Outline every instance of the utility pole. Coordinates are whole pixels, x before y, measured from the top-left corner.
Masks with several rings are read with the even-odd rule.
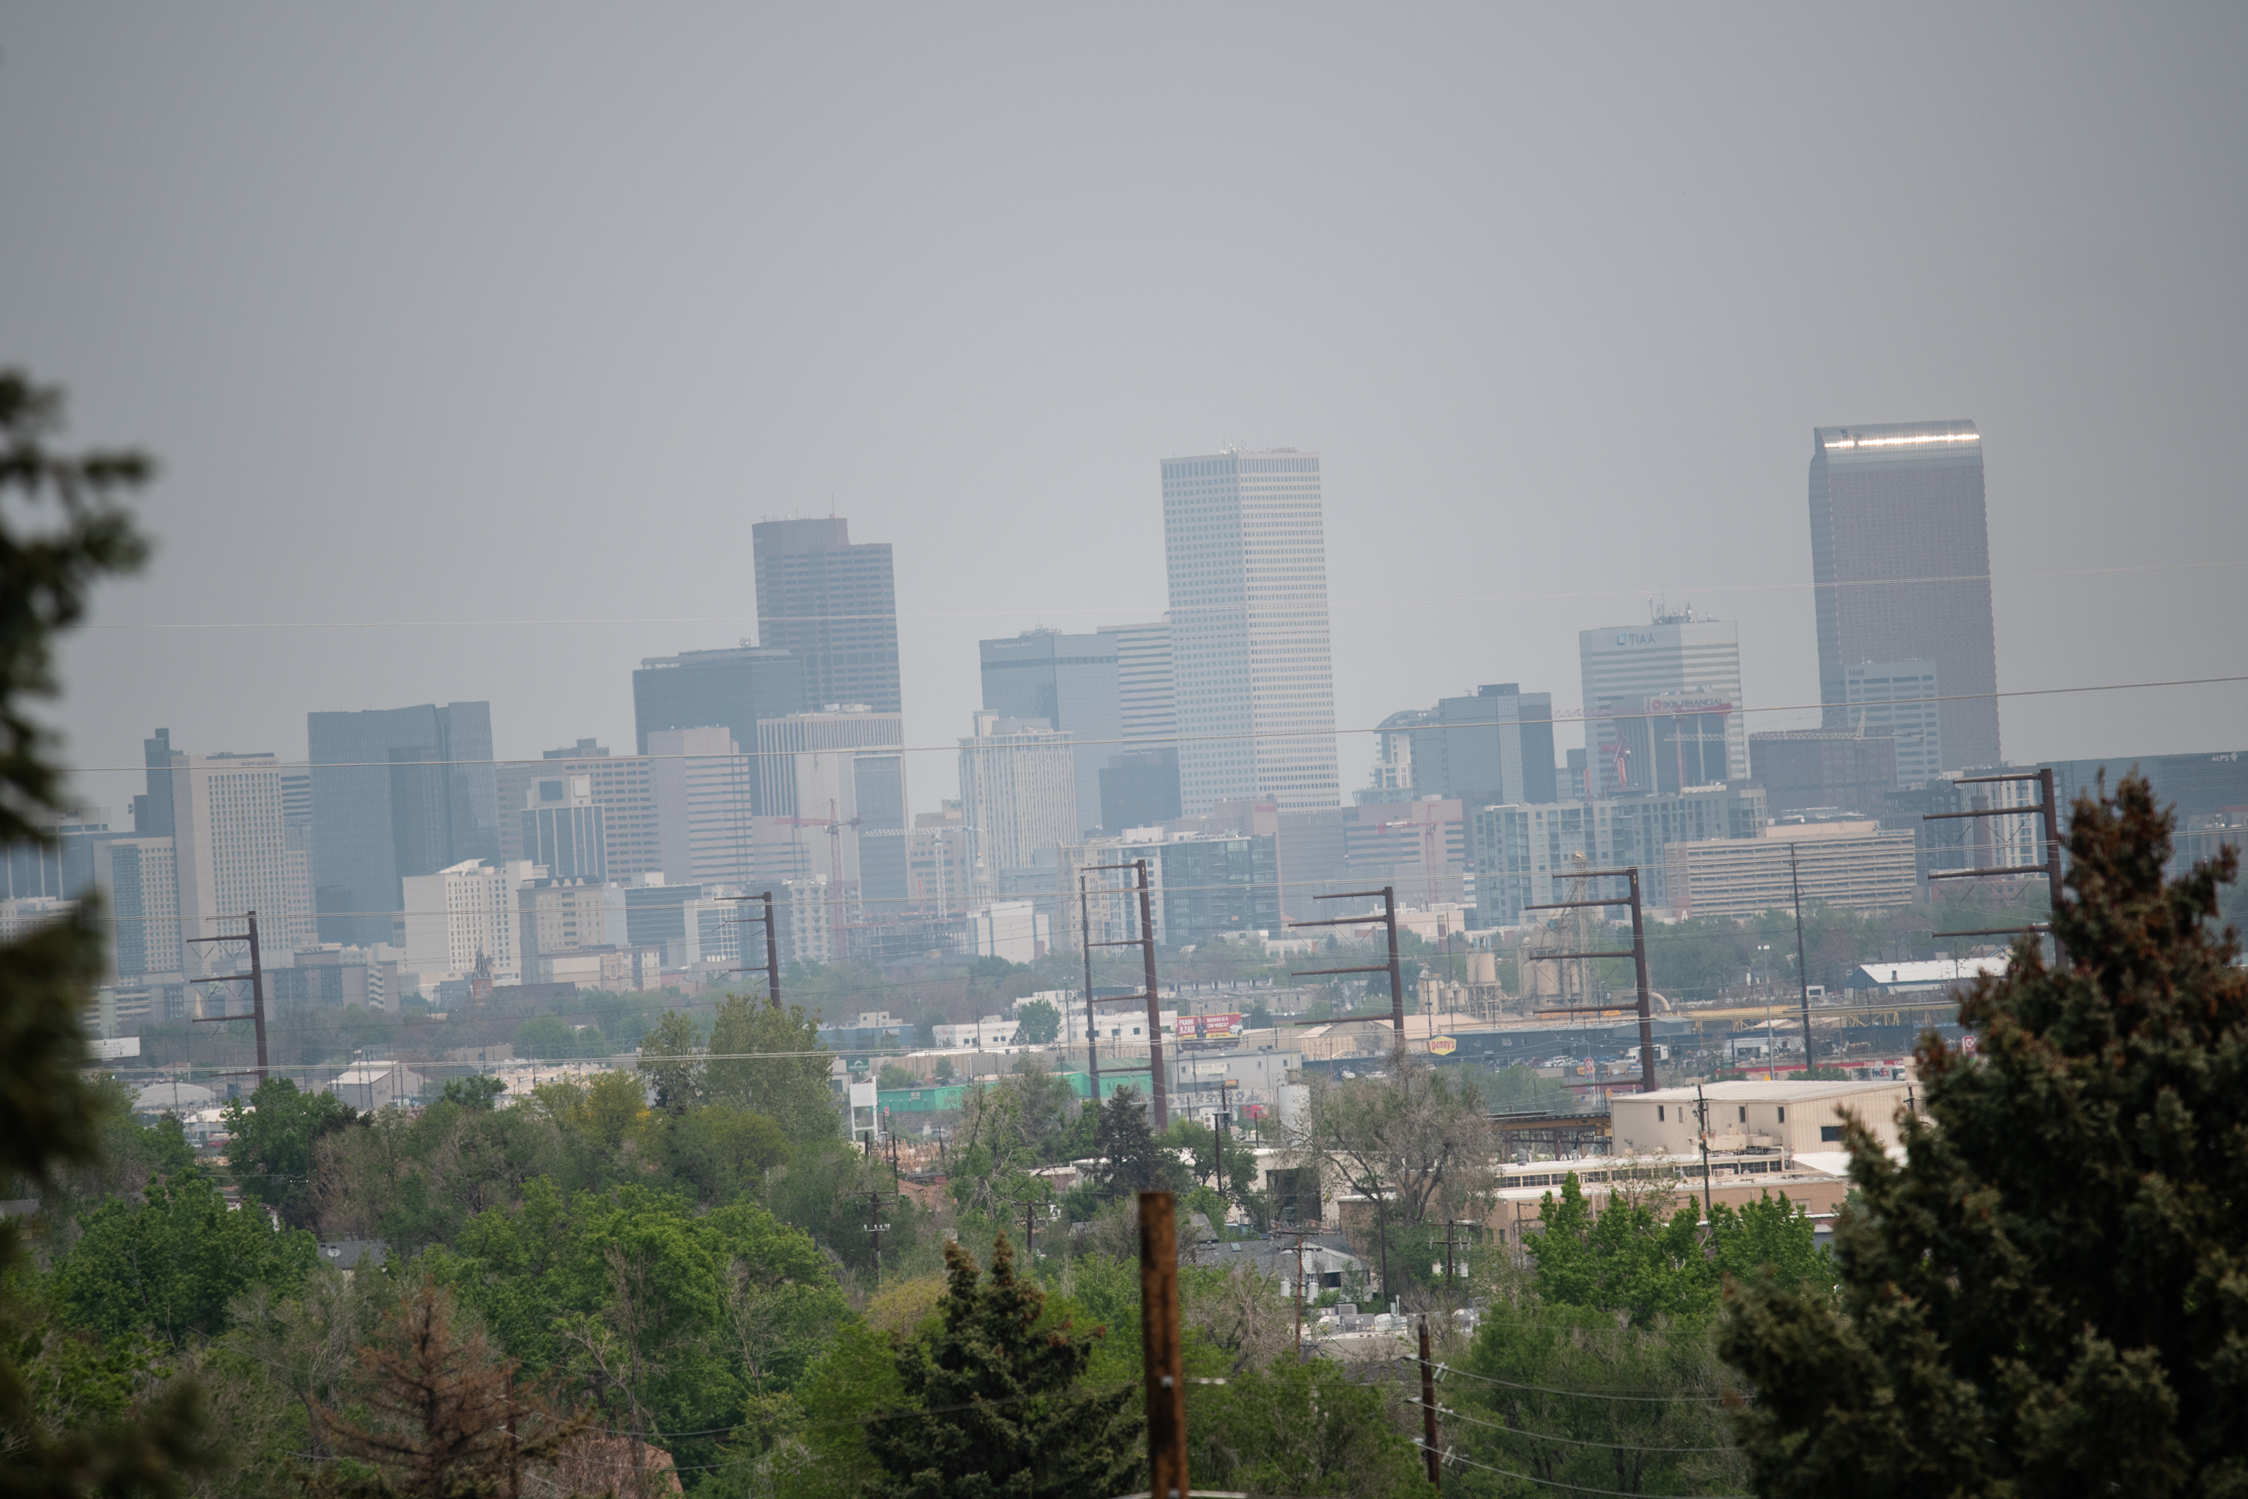
[[[1397,1045],[1403,1048],[1405,1028],[1394,887],[1386,886],[1379,889],[1314,896],[1315,901],[1368,898],[1378,895],[1384,900],[1383,920],[1387,930],[1387,960],[1384,964],[1292,972],[1291,977],[1376,973],[1387,973],[1392,1004],[1386,1016],[1378,1012],[1339,1017],[1340,1022],[1390,1019]],[[1324,920],[1286,923],[1289,929],[1367,925],[1369,915]],[[1334,1024],[1336,1020],[1316,1022],[1294,1020],[1290,1024]]]
[[[1788,847],[1798,951],[1799,987],[1802,1023],[1804,1030],[1804,1062],[1806,1080],[1814,1064],[1814,1050],[1808,997],[1807,959],[1805,947],[1796,844],[1791,840]],[[1772,1042],[1768,1030],[1767,1047]]]
[[[1133,939],[1087,943],[1087,947],[1136,946],[1142,947],[1148,1032],[1150,1045],[1151,1117],[1154,1130],[1159,1134],[1168,1128],[1168,1100],[1161,1045],[1160,1006],[1154,952],[1150,888],[1147,862],[1143,857],[1126,864],[1090,867],[1086,872],[1129,871],[1135,873],[1139,910],[1140,937]],[[1092,1008],[1088,999],[1088,1016]]]
[[[746,895],[726,898],[732,901],[762,901],[762,914],[737,917],[736,924],[763,924],[766,961],[763,970],[767,976],[767,1001],[775,1009],[780,1008],[781,992],[772,892],[767,891],[755,896]],[[734,969],[736,973],[759,971],[752,966]]]
[[[1225,1193],[1225,1147],[1226,1125],[1229,1116],[1228,1105],[1228,1093],[1230,1081],[1221,1077],[1220,1084],[1220,1107],[1215,1119],[1214,1143],[1216,1188],[1222,1199]]]
[[[2023,815],[2034,812],[2043,819],[2046,858],[2039,864],[1929,872],[1928,879],[1977,878],[2016,873],[2045,873],[2049,883],[2049,907],[2056,915],[2063,899],[2061,841],[2055,773],[2050,766],[2033,773],[1958,778],[1953,785],[2036,781],[2040,787],[2040,804],[2035,808],[1981,808],[1960,812],[1923,814],[1924,821]],[[2014,935],[2027,931],[2041,931],[2053,935],[2056,966],[2067,961],[2052,920],[2016,928],[1978,929],[1931,933],[1936,937]]]
[[[251,986],[256,1062],[255,1075],[261,1087],[268,1074],[269,1066],[265,1004],[262,979],[261,951],[255,910],[245,913],[247,929],[245,936],[229,936],[189,938],[189,944],[247,941],[249,951],[249,970],[245,973],[217,976],[196,982],[235,982],[247,980]],[[239,1017],[228,1016],[196,1017],[195,1023],[222,1023]]]
[[[863,1195],[869,1200],[869,1221],[866,1227],[872,1238],[876,1291],[881,1287],[881,1235],[891,1230],[891,1225],[880,1220],[880,1203],[885,1198],[896,1198],[901,1194],[894,1188],[889,1192],[884,1192],[877,1187],[870,1187],[866,1192],[852,1195]]]
[[[1189,1499],[1184,1380],[1180,1328],[1173,1193],[1141,1192],[1137,1197],[1140,1244],[1145,1398],[1151,1474],[1150,1499]]]
[[[1696,1105],[1700,1150],[1702,1159],[1705,1194],[1705,1219],[1714,1223],[1709,1152],[1709,1132],[1708,1107],[1702,1084],[1696,1083],[1697,1100]]]
[[[1321,1230],[1298,1225],[1292,1229],[1281,1229],[1281,1234],[1295,1238],[1295,1356],[1298,1362],[1304,1361],[1304,1241]]]
[[[1628,895],[1622,899],[1584,899],[1523,906],[1523,910],[1629,906],[1633,946],[1627,950],[1523,953],[1526,958],[1552,960],[1630,957],[1634,960],[1637,991],[1642,1092],[1655,1092],[1657,1087],[1652,1029],[1651,998],[1638,866],[1613,869],[1574,871],[1569,878],[1582,879],[1617,877],[1628,879]],[[1611,1006],[1576,1006],[1537,1011],[1541,1014],[1579,1013],[1585,1009],[1616,1008]]]
[[[1151,904],[1151,888],[1147,862],[1144,858],[1136,860],[1149,1041],[1154,1130],[1160,1134],[1168,1129],[1167,1081],[1164,1068],[1158,982],[1155,960]],[[1184,1495],[1183,1400],[1182,1393],[1180,1488]]]
[[[1424,1433],[1423,1446],[1429,1480],[1433,1489],[1441,1490],[1441,1461],[1430,1337],[1426,1314],[1419,1319],[1419,1354]]]
[[[1097,1106],[1101,1098],[1097,1048],[1098,1042],[1090,942],[1088,894],[1085,871],[1081,871],[1079,877],[1080,888],[1081,942],[1084,971],[1084,992],[1088,1031],[1088,1066],[1090,1081],[1090,1097]]]

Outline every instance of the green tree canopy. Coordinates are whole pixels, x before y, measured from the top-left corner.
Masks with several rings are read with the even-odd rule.
[[[1015,1013],[1019,1026],[1017,1038],[1021,1043],[1039,1046],[1051,1045],[1060,1033],[1061,1023],[1061,1012],[1050,1002],[1043,1000],[1027,1000],[1017,1006]]]
[[[2174,883],[2163,879],[2174,822],[2135,775],[2110,800],[2079,798],[2067,836],[2071,865],[2053,925],[2067,961],[2051,968],[2033,940],[2018,943],[2005,977],[1980,981],[1961,1007],[1980,1044],[1965,1057],[1926,1037],[1918,1052],[1925,1119],[1904,1120],[1905,1163],[1893,1165],[1867,1129],[1848,1127],[1854,1195],[1837,1225],[1840,1300],[1764,1286],[1744,1289],[1723,1348],[1758,1386],[1739,1428],[1762,1494],[2248,1493],[2248,973],[2234,966],[2236,935],[2215,925],[2219,887],[2237,872],[2232,850]]]
[[[227,1328],[229,1302],[251,1287],[263,1285],[286,1291],[299,1284],[315,1265],[316,1245],[310,1232],[274,1228],[262,1208],[230,1209],[218,1190],[202,1177],[188,1174],[151,1187],[141,1203],[113,1202],[85,1218],[83,1236],[56,1268],[56,1288],[64,1317],[73,1325],[108,1338],[144,1334],[176,1348],[196,1336],[212,1336]]]
[[[898,1347],[895,1366],[908,1403],[881,1413],[869,1426],[868,1446],[886,1476],[870,1487],[886,1499],[975,1499],[1003,1495],[1023,1499],[1104,1499],[1129,1490],[1141,1467],[1135,1385],[1100,1391],[1080,1387],[1100,1332],[1042,1324],[1045,1297],[1035,1284],[1017,1278],[1010,1243],[1003,1233],[996,1241],[988,1282],[971,1256],[956,1243],[946,1246],[948,1285],[938,1326]]]
[[[290,1079],[267,1077],[247,1099],[230,1099],[223,1111],[231,1142],[228,1147],[229,1168],[248,1196],[279,1208],[285,1221],[295,1227],[312,1227],[314,1215],[313,1182],[315,1141],[351,1126],[358,1114],[330,1093],[302,1093]]]

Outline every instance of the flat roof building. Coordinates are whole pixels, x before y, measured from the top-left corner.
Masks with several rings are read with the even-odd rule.
[[[1910,832],[1882,832],[1875,818],[1853,821],[1766,827],[1758,837],[1674,843],[1665,848],[1667,904],[1691,916],[1749,918],[1774,910],[1792,910],[1799,895],[1802,906],[1827,905],[1860,912],[1891,910],[1914,904],[1921,889],[1915,864],[1916,841]]]
[[[1808,481],[1816,624],[1825,728],[1853,727],[1847,671],[1859,663],[1934,662],[1946,701],[1937,705],[1944,768],[1995,765],[2001,758],[1982,439],[1973,421],[1956,420],[1816,428]]]
[[[1743,780],[1749,773],[1745,723],[1740,712],[1742,692],[1737,623],[1699,617],[1690,608],[1660,613],[1647,624],[1602,627],[1578,632],[1586,739],[1595,797],[1658,790],[1676,791],[1720,781]],[[1681,770],[1680,756],[1689,743],[1697,752],[1691,770]]]
[[[1279,448],[1170,458],[1161,462],[1167,572],[1183,811],[1193,816],[1225,801],[1264,797],[1288,808],[1338,805],[1340,800],[1319,455]]]
[[[1895,1114],[1911,1106],[1912,1084],[1906,1081],[1800,1081],[1724,1082],[1612,1096],[1610,1103],[1615,1149],[1620,1153],[1672,1156],[1690,1156],[1701,1149],[1705,1132],[1712,1153],[1762,1149],[1791,1154],[1814,1154],[1842,1151],[1842,1114],[1861,1120],[1889,1150],[1902,1148]]]

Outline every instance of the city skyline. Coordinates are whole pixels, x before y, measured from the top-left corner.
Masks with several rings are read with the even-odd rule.
[[[835,512],[893,550],[907,742],[951,746],[978,696],[976,640],[1161,617],[1167,593],[1151,459],[1228,445],[1321,449],[1338,729],[1507,679],[1578,709],[1573,633],[1665,593],[1739,622],[1750,705],[1811,704],[1751,728],[1820,725],[1802,433],[1817,427],[1970,413],[1985,441],[1999,687],[2011,690],[2219,675],[2242,622],[2248,515],[2221,445],[2155,436],[2222,429],[2240,396],[2239,174],[2223,122],[2248,113],[2225,68],[2239,17],[2096,18],[2025,41],[1998,16],[1942,16],[1950,48],[1864,37],[1843,18],[1654,17],[1634,47],[1610,48],[1581,16],[1452,16],[1440,49],[1361,16],[1281,31],[1292,71],[1226,79],[1216,59],[1270,39],[1269,16],[1206,16],[1204,46],[1176,48],[1147,19],[904,27],[852,42],[832,15],[699,16],[669,30],[466,18],[437,53],[343,15],[297,16],[290,27],[60,8],[16,18],[0,115],[11,195],[0,328],[16,358],[69,387],[77,434],[145,443],[163,465],[142,509],[158,550],[146,574],[105,587],[61,649],[70,762],[129,768],[152,722],[193,744],[303,756],[306,709],[488,699],[500,755],[529,758],[582,737],[633,749],[631,663],[756,638],[751,524]],[[2248,703],[2233,689],[2008,700],[2007,757],[2183,752],[2248,739]],[[1973,159],[1984,169],[1925,180],[1910,208],[1849,222],[1827,210],[1829,162]],[[1549,153],[1513,149],[1587,110],[1602,123]],[[955,788],[941,747],[913,786],[924,807]],[[1242,161],[1265,183],[1248,210],[1213,160]],[[121,806],[131,775],[85,777],[84,799]],[[1356,104],[1301,118],[1300,78]],[[1341,785],[1361,783],[1371,740],[1339,745]],[[1274,206],[1285,191],[1322,204],[1317,234]],[[1048,128],[992,134],[986,107]],[[1649,203],[1676,217],[1660,243],[1643,232]]]

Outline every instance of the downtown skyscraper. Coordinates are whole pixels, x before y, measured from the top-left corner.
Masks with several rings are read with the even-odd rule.
[[[1182,807],[1190,817],[1226,800],[1268,799],[1287,809],[1333,807],[1340,802],[1318,455],[1280,448],[1165,459],[1161,465]]]
[[[860,705],[881,714],[902,711],[892,553],[889,543],[850,543],[845,518],[826,518],[761,521],[751,527],[760,646],[789,651],[802,666],[804,710],[817,712],[830,706]]]
[[[1941,696],[1936,715],[1945,770],[1996,765],[2001,755],[1982,447],[1978,430],[1970,420],[1816,429],[1808,479],[1823,724],[1830,728],[1854,728],[1863,715],[1878,724],[1894,716],[1866,684],[1915,682],[1911,696]],[[1934,692],[1926,691],[1926,665],[1933,662]]]

